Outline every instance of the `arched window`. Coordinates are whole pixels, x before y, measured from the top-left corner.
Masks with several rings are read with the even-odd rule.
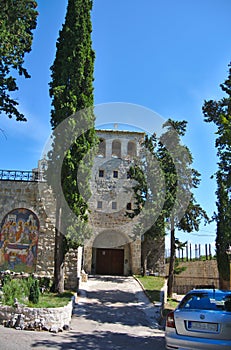
[[[106,144],[105,140],[101,138],[100,141],[99,145],[98,146],[98,156],[101,157],[105,157],[106,155]]]
[[[117,140],[114,140],[112,143],[112,157],[121,158],[121,142]]]
[[[18,208],[11,211],[3,218],[0,229],[0,269],[3,270],[22,271],[30,273],[35,271],[37,259],[37,251],[39,231],[39,221],[35,213],[28,209],[22,208]]]
[[[136,156],[136,146],[135,142],[131,141],[129,141],[128,144],[127,149],[127,153],[128,155],[133,157]]]

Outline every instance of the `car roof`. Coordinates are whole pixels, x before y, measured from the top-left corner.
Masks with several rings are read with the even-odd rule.
[[[213,292],[223,294],[231,294],[231,290],[225,290],[217,289],[208,288],[204,289],[194,289],[188,292],[187,294],[190,293],[209,293]]]

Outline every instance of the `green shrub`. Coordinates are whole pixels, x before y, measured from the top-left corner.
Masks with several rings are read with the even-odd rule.
[[[7,304],[8,305],[14,305],[15,301],[15,297],[20,303],[24,302],[26,297],[28,294],[28,286],[26,281],[24,280],[17,279],[13,279],[4,283],[3,288],[2,286],[3,296],[3,303]]]
[[[52,285],[52,281],[51,278],[47,277],[41,277],[39,281],[39,286],[41,291],[42,290],[43,292],[47,291],[50,291]]]
[[[12,276],[8,274],[6,274],[2,277],[1,282],[3,287],[4,285],[4,284],[8,283],[12,278]]]
[[[30,287],[29,294],[29,298],[28,298],[31,303],[36,304],[39,302],[40,291],[39,288],[39,283],[37,279],[35,281],[34,279]]]

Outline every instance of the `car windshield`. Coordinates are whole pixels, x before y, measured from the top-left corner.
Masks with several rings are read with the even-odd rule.
[[[190,293],[185,296],[180,303],[178,307],[180,309],[200,309],[207,310],[224,311],[231,312],[231,294],[229,293],[216,293],[216,291],[212,291],[210,292],[196,292]]]

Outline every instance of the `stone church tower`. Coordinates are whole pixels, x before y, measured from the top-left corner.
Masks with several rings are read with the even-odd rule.
[[[132,219],[126,214],[134,208],[135,204],[133,192],[134,181],[129,178],[129,169],[135,157],[139,156],[141,148],[141,143],[144,137],[144,133],[140,132],[112,130],[96,130],[100,141],[98,154],[95,159],[92,174],[91,188],[92,194],[89,204],[91,214],[90,219],[93,231],[91,239],[85,242],[84,249],[84,268],[88,273],[120,275],[137,274],[141,273],[141,237],[136,237],[133,232],[134,225],[138,218]]]
[[[100,141],[98,153],[94,160],[92,172],[91,189],[92,196],[88,202],[89,208],[89,219],[92,230],[91,238],[85,241],[83,248],[69,251],[66,256],[65,271],[65,287],[76,289],[82,268],[89,274],[118,275],[141,274],[141,235],[134,235],[134,227],[140,217],[130,218],[127,214],[135,208],[135,202],[133,189],[134,181],[129,176],[129,170],[132,163],[140,154],[142,141],[145,135],[141,132],[113,130],[96,130]],[[23,271],[29,273],[35,272],[40,275],[53,277],[54,263],[55,219],[55,201],[50,188],[46,186],[45,178],[43,176],[43,160],[40,160],[38,169],[31,171],[0,170],[0,270],[11,270],[19,273]],[[163,260],[164,252],[158,259]]]

